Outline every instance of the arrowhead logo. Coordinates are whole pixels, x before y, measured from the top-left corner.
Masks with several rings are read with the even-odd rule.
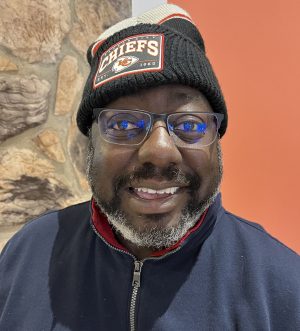
[[[118,73],[126,69],[139,61],[139,58],[138,58],[134,56],[125,56],[120,58],[113,64],[112,71],[116,73]]]

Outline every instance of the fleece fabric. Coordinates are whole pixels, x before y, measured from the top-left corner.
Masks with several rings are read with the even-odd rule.
[[[135,264],[135,257],[107,242],[91,222],[91,203],[87,202],[46,214],[24,226],[8,243],[2,252],[0,260],[0,331],[40,331],[44,330],[67,331],[88,331],[163,330],[189,331],[198,330],[258,330],[263,331],[300,330],[300,257],[268,234],[258,225],[239,218],[224,210],[219,196],[209,209],[200,227],[195,231],[176,249],[162,256],[145,259],[141,267],[139,288],[133,280]],[[137,291],[133,314],[130,319],[133,289]]]

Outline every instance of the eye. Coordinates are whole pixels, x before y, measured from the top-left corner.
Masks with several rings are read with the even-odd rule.
[[[207,127],[206,123],[193,120],[194,121],[190,120],[186,121],[182,121],[181,123],[172,124],[173,130],[178,130],[187,133],[205,133]]]
[[[127,131],[137,129],[144,129],[145,127],[145,122],[144,120],[122,119],[113,119],[109,125],[110,130],[111,129],[123,131]]]
[[[175,114],[170,118],[169,125],[169,129],[171,133],[172,131],[173,136],[178,138],[182,141],[189,144],[193,144],[202,140],[206,138],[209,134],[209,124],[205,115],[206,114]]]

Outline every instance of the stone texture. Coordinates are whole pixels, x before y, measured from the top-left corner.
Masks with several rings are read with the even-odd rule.
[[[0,76],[0,143],[8,138],[16,135],[28,129],[44,123],[47,119],[50,87],[50,83],[44,80],[40,80],[35,76],[26,77],[18,76]]]
[[[33,218],[47,211],[64,207],[77,201],[70,189],[55,173],[55,169],[49,161],[39,158],[38,155],[27,149],[16,149],[12,148],[0,155],[0,188],[1,192],[0,199],[0,225],[6,225],[21,224],[28,220]]]
[[[19,230],[21,226],[20,225],[16,226],[10,225],[12,226],[1,226],[0,229],[0,252],[1,252],[7,241]]]
[[[73,44],[84,56],[90,44],[107,28],[123,19],[131,16],[131,0],[92,0],[88,1],[84,0],[75,0],[75,9],[78,20],[74,24],[70,34],[70,39]]]
[[[50,116],[47,122],[51,104],[51,116],[55,110],[58,115],[67,115],[67,119],[72,116],[82,92],[82,77],[78,70],[83,73],[83,58],[78,54],[80,63],[67,54],[74,54],[74,48],[69,46],[71,42],[84,56],[90,43],[95,40],[104,29],[124,18],[131,16],[131,0],[46,0],[0,0],[0,82],[0,144],[6,140],[0,147],[0,251],[8,239],[20,228],[21,224],[47,211],[64,207],[90,198],[90,193],[85,174],[86,155],[88,139],[78,131],[74,116],[67,138],[65,135],[67,128],[61,125],[61,118]],[[49,82],[34,76],[19,76],[17,70],[27,73],[32,71],[47,75]],[[32,138],[43,152],[37,153],[31,150],[37,150],[33,144]],[[28,142],[28,149],[16,149],[17,144],[23,145]],[[71,10],[75,17],[71,35]],[[58,85],[56,96],[51,91],[51,86]],[[63,59],[59,67],[56,59]],[[51,127],[57,129],[62,127],[62,131],[54,131]],[[38,126],[38,130],[27,130]],[[42,63],[56,63],[50,66]],[[50,99],[50,93],[52,98],[56,97],[58,101]],[[54,161],[65,162],[60,165]],[[56,83],[56,73],[58,73],[58,79]],[[16,139],[8,139],[16,135]]]
[[[0,0],[0,7],[1,18],[0,23],[0,45],[7,47],[13,52],[13,54],[32,63],[41,61],[47,63],[56,61],[56,55],[60,53],[62,42],[65,36],[70,31],[71,20],[69,4],[69,0]]]
[[[69,154],[72,164],[74,168],[85,197],[87,199],[89,198],[90,192],[89,186],[88,182],[86,178],[86,160],[87,156],[88,138],[82,134],[77,127],[76,122],[76,113],[72,118],[72,122],[69,130],[68,143],[68,148]]]
[[[56,98],[55,115],[64,115],[72,111],[73,109],[74,102],[79,93],[81,96],[83,81],[83,77],[78,71],[78,64],[77,59],[71,56],[65,56],[61,63],[59,68],[59,72],[57,90]]]
[[[2,56],[0,54],[0,71],[16,71],[18,70],[18,66],[14,63],[8,57]]]
[[[48,129],[47,129],[37,135],[33,140],[37,145],[49,158],[61,163],[64,163],[66,159],[65,158],[64,152],[62,146],[58,132],[54,130]]]

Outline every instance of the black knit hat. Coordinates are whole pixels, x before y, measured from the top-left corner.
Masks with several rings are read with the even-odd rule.
[[[88,49],[87,58],[91,68],[83,93],[82,100],[77,115],[77,124],[81,132],[86,135],[92,124],[92,112],[93,108],[103,107],[110,102],[122,96],[134,93],[142,89],[169,84],[181,84],[196,88],[204,94],[215,112],[224,114],[224,119],[219,130],[220,137],[224,135],[227,127],[227,111],[224,99],[216,77],[206,56],[204,42],[198,30],[192,21],[188,13],[179,7],[171,4],[166,4],[149,11],[138,17],[130,18],[120,22],[105,31]]]

